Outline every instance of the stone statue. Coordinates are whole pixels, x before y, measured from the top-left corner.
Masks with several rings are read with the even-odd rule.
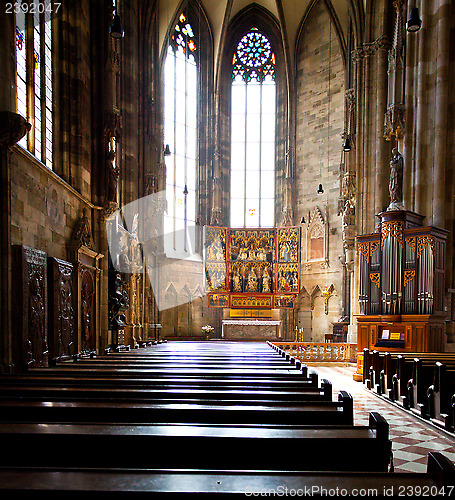
[[[392,157],[390,163],[390,179],[389,184],[390,204],[387,210],[404,210],[403,201],[403,156],[399,152],[397,148],[392,148]]]
[[[117,185],[119,177],[120,172],[119,168],[114,165],[115,155],[116,155],[115,151],[111,150],[107,153],[107,167],[108,173],[106,201],[112,203],[117,203]]]
[[[353,205],[350,200],[346,200],[342,216],[342,221],[343,227],[349,226],[355,224],[355,209]]]

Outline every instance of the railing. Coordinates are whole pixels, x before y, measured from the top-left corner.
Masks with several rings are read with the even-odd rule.
[[[289,353],[292,356],[303,361],[336,362],[357,362],[357,344],[339,343],[325,343],[303,342],[273,342],[273,344]]]

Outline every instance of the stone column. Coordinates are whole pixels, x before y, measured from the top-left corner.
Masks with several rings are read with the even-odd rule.
[[[415,121],[416,125],[415,132],[416,139],[415,148],[415,210],[417,213],[427,215],[427,198],[426,193],[428,186],[425,169],[426,161],[426,152],[425,141],[427,126],[426,113],[427,105],[426,90],[425,86],[426,80],[426,69],[427,67],[425,46],[427,38],[427,30],[424,23],[418,34],[418,43],[417,72],[416,77],[417,81],[416,88],[416,117]],[[421,2],[420,11],[421,18],[427,17],[427,2]]]
[[[10,285],[12,281],[11,267],[12,265],[11,246],[11,179],[9,163],[9,149],[27,133],[31,126],[25,119],[16,113],[15,68],[15,16],[7,13],[3,7],[0,12],[0,59],[3,63],[0,75],[0,198],[2,209],[0,215],[0,314],[2,320],[2,328],[0,334],[0,372],[10,372],[14,369],[13,364],[13,346],[11,312],[12,305]]]
[[[386,187],[388,157],[388,146],[381,133],[385,114],[387,106],[387,52],[390,47],[390,43],[386,36],[382,36],[375,42],[376,52],[376,66],[377,70],[375,75],[376,95],[376,139],[375,185],[375,215],[383,211],[386,207],[387,200]]]
[[[447,159],[447,130],[448,108],[449,63],[449,51],[451,20],[451,2],[448,0],[440,0],[438,12],[437,53],[436,84],[435,121],[434,125],[435,131],[434,175],[433,190],[433,225],[446,228],[445,211],[446,200],[445,197],[445,190]]]

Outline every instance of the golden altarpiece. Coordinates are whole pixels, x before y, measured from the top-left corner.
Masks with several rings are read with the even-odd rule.
[[[273,339],[281,337],[280,322],[272,312],[280,309],[293,310],[300,287],[300,227],[262,228],[234,228],[206,226],[204,247],[205,285],[209,307],[223,308],[228,310],[229,319],[223,319],[222,337],[227,338],[224,334],[225,330],[235,330],[237,338]],[[253,328],[257,332],[251,334]]]
[[[356,237],[359,256],[359,303],[360,313],[357,317],[357,336],[359,359],[364,348],[381,351],[406,352],[440,352],[444,350],[445,338],[444,283],[447,230],[423,225],[424,216],[406,210],[392,210],[379,213],[380,225],[379,232]],[[358,372],[361,371],[361,358],[359,360]]]

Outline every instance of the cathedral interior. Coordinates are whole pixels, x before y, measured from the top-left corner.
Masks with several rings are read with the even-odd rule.
[[[143,340],[206,338],[208,325],[210,338],[273,339],[323,342],[328,338],[355,344],[361,335],[358,317],[425,313],[430,317],[422,328],[437,328],[439,350],[450,350],[454,344],[453,275],[454,184],[451,163],[454,156],[453,92],[448,82],[453,71],[454,6],[448,1],[421,2],[417,27],[407,28],[414,2],[325,0],[311,1],[154,1],[126,0],[95,2],[83,0],[47,6],[42,13],[7,5],[2,14],[1,52],[5,67],[0,78],[2,194],[1,367],[5,372],[115,345],[136,346]],[[417,225],[428,229],[427,248],[439,237],[443,254],[435,284],[432,275],[413,278],[409,255],[388,260],[381,242],[382,258],[363,236],[392,234]],[[385,282],[397,272],[400,287]],[[391,266],[391,272],[381,280],[381,269]],[[400,233],[399,244],[411,238]]]
[[[1,209],[0,226],[0,375],[4,377],[53,369],[102,356],[134,352],[154,348],[175,360],[182,359],[186,344],[196,358],[241,359],[238,345],[253,357],[280,357],[300,366],[294,357],[304,351],[349,352],[350,378],[401,398],[404,390],[378,368],[382,355],[439,354],[450,374],[455,364],[455,168],[455,88],[449,85],[455,74],[455,0],[26,0],[2,3],[0,11],[0,190]],[[433,409],[454,436],[454,423],[438,404]],[[370,414],[369,426],[382,425],[379,417]],[[438,380],[449,380],[455,394],[455,376]],[[0,405],[8,405],[2,392]]]

